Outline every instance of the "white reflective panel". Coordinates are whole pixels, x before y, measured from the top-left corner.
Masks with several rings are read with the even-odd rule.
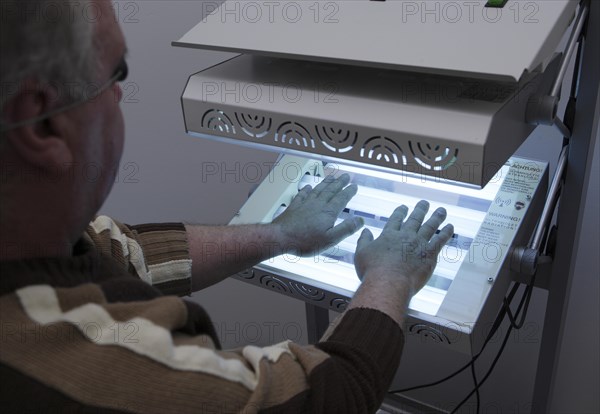
[[[448,214],[446,222],[454,224],[455,232],[452,240],[445,246],[440,254],[436,268],[426,287],[414,296],[410,304],[411,309],[435,317],[460,267],[469,254],[470,245],[484,220],[487,212],[507,174],[509,167],[505,165],[484,189],[479,190],[438,182],[431,178],[423,179],[412,176],[393,174],[350,166],[329,165],[325,168],[325,173],[338,176],[344,173],[350,174],[352,183],[358,185],[358,193],[349,203],[346,210],[340,216],[336,224],[351,216],[359,216],[364,218],[366,227],[370,229],[375,238],[379,236],[393,210],[404,203],[411,211],[420,199],[427,199],[430,203],[430,211],[427,218],[439,207],[445,208]],[[353,294],[360,284],[353,265],[356,246],[360,232],[357,232],[322,254],[313,258],[301,258],[289,255],[285,255],[263,262],[262,266],[266,271],[270,268],[296,275],[317,286],[326,284]],[[307,175],[298,183],[299,190],[306,185],[317,186],[324,178]],[[280,214],[286,208],[282,207],[274,215]]]
[[[489,203],[488,199],[480,203],[484,211],[478,211],[454,205],[447,202],[438,202],[433,199],[435,190],[423,188],[421,197],[417,197],[398,193],[394,191],[402,191],[403,187],[394,183],[393,188],[389,191],[371,188],[363,185],[358,185],[358,191],[356,196],[349,202],[347,207],[355,215],[366,217],[387,219],[397,207],[404,204],[412,210],[421,199],[426,199],[430,200],[430,213],[427,218],[438,208],[442,207],[446,209],[448,216],[452,218],[452,223],[457,234],[473,238],[480,224],[484,219]],[[322,179],[315,177],[307,177],[301,183],[300,189],[309,181],[315,185],[319,183]],[[459,201],[455,191],[451,197]]]
[[[426,286],[413,297],[409,305],[410,309],[429,315],[435,315],[438,311],[443,301],[446,294],[446,291]]]

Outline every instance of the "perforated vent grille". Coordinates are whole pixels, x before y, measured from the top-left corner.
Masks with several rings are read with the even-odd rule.
[[[423,171],[432,173],[446,170],[459,161],[459,149],[435,143],[411,140],[400,137],[377,135],[364,136],[358,131],[331,125],[308,125],[302,121],[289,119],[281,121],[259,113],[235,112],[228,114],[225,110],[212,108],[204,113],[201,124],[204,129],[224,135],[275,146],[326,155],[330,154],[360,160],[364,162],[399,169],[412,165],[422,167]]]
[[[230,117],[220,110],[213,109],[208,111],[203,115],[202,122],[202,127],[212,131],[219,131],[217,132],[236,134],[236,131],[233,123]]]
[[[437,145],[434,146],[427,143],[423,143],[417,142],[418,143],[409,142],[409,147],[414,158],[417,163],[428,170],[441,171],[446,169],[457,161],[458,153],[458,149],[451,150],[450,148]]]
[[[275,136],[275,142],[280,142],[283,146],[292,147],[308,148],[315,149],[315,142],[306,128],[299,123],[295,122],[286,122],[280,125]]]
[[[350,299],[346,296],[307,284],[301,283],[283,276],[257,269],[248,269],[235,275],[238,279],[248,283],[260,286],[313,304],[340,312],[344,311],[350,302]]]
[[[385,137],[377,136],[366,141],[360,151],[360,157],[375,160],[381,163],[392,164],[398,164],[407,165],[407,159],[399,145],[389,138]]]
[[[316,126],[317,137],[324,146],[327,149],[334,152],[344,153],[352,150],[358,139],[358,133],[338,128],[322,126]]]
[[[410,333],[418,335],[435,342],[442,343],[450,344],[450,340],[444,333],[439,330],[428,325],[422,324],[414,324],[410,326],[409,331]]]
[[[270,130],[271,130],[272,120],[263,116],[257,115],[255,114],[253,115],[245,113],[239,113],[235,112],[235,117],[243,132],[250,137],[259,139],[264,137],[269,134]]]

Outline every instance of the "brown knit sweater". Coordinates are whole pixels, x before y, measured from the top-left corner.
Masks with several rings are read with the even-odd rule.
[[[398,364],[403,344],[402,331],[390,317],[376,310],[358,309],[346,312],[332,331],[317,345],[301,346],[289,341],[263,348],[248,346],[233,350],[221,350],[212,324],[206,312],[198,305],[168,294],[190,294],[191,268],[185,229],[181,224],[126,226],[101,216],[91,224],[71,258],[52,258],[0,263],[0,408],[2,412],[187,413],[367,413],[377,411]]]

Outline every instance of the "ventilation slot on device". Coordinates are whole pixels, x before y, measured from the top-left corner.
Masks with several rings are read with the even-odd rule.
[[[296,122],[286,122],[279,127],[275,136],[275,142],[290,146],[295,146],[315,149],[315,142],[306,128]]]
[[[339,128],[337,129],[332,127],[316,126],[317,135],[323,145],[332,152],[344,153],[352,150],[358,139],[358,132],[353,132]]]
[[[407,165],[407,159],[399,145],[387,137],[378,136],[367,140],[361,149],[360,154],[361,157],[377,161],[382,163]]]
[[[235,115],[236,119],[242,130],[245,134],[253,138],[259,139],[264,137],[270,132],[271,128],[272,122],[271,118],[267,118],[263,116],[259,115],[252,115],[245,113],[237,113],[236,111]]]
[[[442,171],[447,169],[456,162],[458,155],[458,148],[453,151],[449,148],[438,145],[433,146],[429,144],[419,143],[414,143],[409,141],[409,147],[416,162],[425,169],[436,171]]]
[[[450,344],[450,341],[446,335],[442,332],[430,326],[423,324],[414,324],[409,328],[409,332],[419,335],[425,338],[433,340],[434,342]]]
[[[226,115],[223,111],[215,109],[211,109],[203,114],[201,126],[212,131],[218,131],[223,133],[227,133],[236,134],[235,127],[230,117]]]
[[[266,287],[283,293],[289,294],[293,293],[290,288],[286,283],[286,282],[274,276],[270,275],[265,275],[260,278],[260,283]]]
[[[297,282],[292,282],[291,284],[300,295],[310,300],[315,301],[322,301],[325,297],[325,293],[320,290],[310,286],[306,286]]]

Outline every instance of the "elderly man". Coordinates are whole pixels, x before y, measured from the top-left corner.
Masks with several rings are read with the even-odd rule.
[[[0,390],[2,411],[194,412],[373,412],[378,408],[397,368],[403,344],[402,326],[409,300],[429,279],[440,250],[454,231],[449,224],[436,234],[446,212],[438,210],[423,224],[429,205],[421,201],[409,217],[406,206],[395,210],[378,240],[366,229],[358,241],[355,264],[362,283],[347,310],[316,345],[302,346],[289,341],[264,348],[249,346],[233,351],[221,350],[209,317],[199,305],[166,294],[185,295],[280,253],[315,254],[360,229],[362,221],[352,218],[334,227],[336,217],[357,191],[347,176],[327,179],[315,188],[301,190],[287,210],[272,223],[231,227],[186,226],[179,224],[129,226],[95,215],[110,191],[123,147],[123,118],[119,106],[120,82],[127,74],[124,39],[108,1],[1,1],[2,129],[0,160],[2,169],[0,312],[1,323]],[[239,249],[244,255],[201,255],[205,241],[226,250],[252,243],[257,249]],[[97,180],[87,180],[80,168],[94,162],[105,173]],[[85,4],[96,7],[95,20],[87,19],[79,12]],[[56,9],[52,19],[38,12],[51,3]]]

